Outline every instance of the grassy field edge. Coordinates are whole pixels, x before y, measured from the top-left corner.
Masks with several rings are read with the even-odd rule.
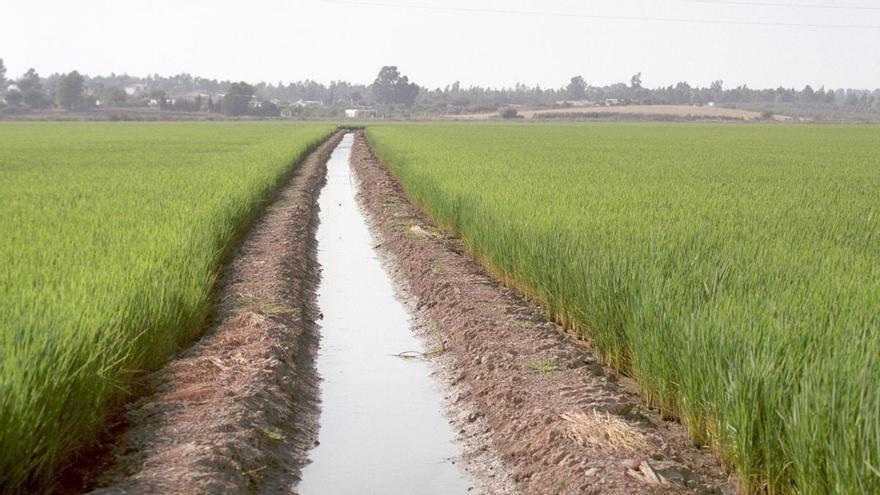
[[[122,353],[115,361],[106,364],[93,382],[96,390],[102,390],[88,399],[68,388],[67,394],[58,395],[59,389],[51,392],[60,400],[67,403],[71,398],[81,404],[85,398],[90,406],[79,405],[74,409],[89,408],[84,414],[67,414],[68,418],[88,419],[62,427],[55,422],[45,423],[54,415],[47,409],[32,412],[31,427],[36,432],[41,424],[54,424],[52,428],[68,432],[55,438],[47,434],[34,433],[39,441],[32,444],[7,445],[1,450],[5,454],[0,461],[4,473],[0,482],[0,493],[30,493],[51,490],[54,478],[60,470],[78,461],[78,454],[94,445],[99,440],[107,422],[118,409],[133,398],[130,386],[136,377],[158,368],[176,353],[199,339],[206,329],[212,314],[212,303],[222,271],[234,258],[236,250],[254,222],[286,183],[296,174],[300,164],[323,143],[340,131],[328,125],[326,131],[310,141],[288,162],[286,167],[265,189],[263,194],[248,201],[236,224],[223,231],[223,240],[212,253],[201,254],[213,260],[211,273],[206,285],[207,289],[194,301],[191,295],[182,298],[177,302],[190,308],[181,313],[190,316],[184,320],[175,320],[173,328],[143,328],[136,339],[148,344],[139,348],[136,355]],[[162,334],[172,333],[176,336],[174,344],[166,342],[153,349],[149,344],[156,339],[148,335],[153,329]],[[4,415],[0,422],[7,422],[3,431],[15,431],[16,415]],[[86,369],[94,359],[90,358],[75,369]],[[15,393],[9,389],[7,399],[14,398]],[[66,369],[64,363],[57,363],[58,369]],[[294,140],[290,148],[299,147]],[[132,293],[131,297],[137,299],[139,294]],[[133,301],[129,303],[135,308],[138,303]]]
[[[792,358],[782,355],[777,362],[761,363],[775,352],[785,352],[787,345],[814,345],[810,336],[786,337],[766,351],[761,351],[761,341],[746,342],[740,355],[756,361],[751,365],[754,375],[744,375],[749,380],[738,383],[729,376],[713,377],[713,383],[725,382],[740,405],[760,398],[759,394],[804,396],[777,402],[791,407],[785,412],[805,419],[806,423],[791,426],[770,411],[744,409],[724,410],[712,403],[696,404],[676,388],[643,373],[652,369],[634,365],[638,355],[616,331],[596,332],[576,306],[569,305],[545,286],[543,290],[515,271],[505,269],[493,261],[489,253],[475,245],[457,225],[457,215],[465,215],[473,228],[474,218],[482,216],[483,223],[504,222],[505,239],[528,239],[549,233],[519,232],[513,224],[481,210],[475,202],[455,192],[446,195],[428,177],[407,169],[422,196],[439,201],[445,219],[433,213],[433,204],[419,200],[396,168],[395,159],[404,160],[411,169],[414,162],[413,148],[396,149],[393,141],[384,136],[381,142],[367,131],[368,139],[376,155],[398,180],[408,199],[441,227],[463,239],[471,257],[477,260],[496,278],[541,305],[548,316],[569,330],[590,340],[607,363],[636,379],[648,403],[681,420],[687,427],[695,442],[710,445],[727,467],[735,472],[741,491],[755,493],[846,493],[853,489],[868,491],[878,479],[870,478],[876,452],[870,447],[872,440],[862,435],[871,433],[871,405],[877,396],[866,390],[859,392],[858,387],[870,387],[870,374],[877,361],[868,344],[829,351],[827,364],[808,368],[803,364],[791,363]],[[855,456],[848,452],[835,456],[822,453],[823,439],[844,434],[854,436],[853,440],[868,449]],[[797,431],[794,437],[773,429],[815,425],[836,427],[850,418],[862,425],[850,431]],[[843,372],[825,377],[820,374],[836,362],[846,363],[858,374],[848,381]],[[791,376],[766,374],[773,369],[804,374],[804,383],[793,381]],[[802,458],[779,456],[780,450],[788,454],[807,447],[810,437],[813,444]],[[444,149],[444,159],[467,160],[463,155],[449,155],[450,149]],[[803,414],[820,407],[819,419],[813,420]],[[732,424],[748,424],[750,429],[742,432],[730,429]],[[808,397],[825,397],[822,405],[808,402]],[[566,267],[545,265],[546,270],[557,271]],[[657,361],[667,364],[668,356],[658,356]],[[757,401],[755,407],[765,407],[769,403]],[[628,297],[625,286],[621,286],[622,297]],[[831,472],[840,477],[836,480],[827,478]],[[769,440],[780,443],[772,445],[761,444]],[[825,449],[834,449],[837,444],[831,443]],[[848,402],[863,397],[859,403]],[[700,380],[692,374],[688,379]]]

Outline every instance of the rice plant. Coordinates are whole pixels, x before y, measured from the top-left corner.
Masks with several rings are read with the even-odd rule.
[[[485,260],[495,273],[543,302],[550,315],[587,335],[608,361],[636,379],[651,403],[683,419],[696,441],[710,444],[736,473],[744,491],[775,493],[880,493],[880,127],[829,125],[586,124],[503,125],[374,125],[367,136],[379,155],[396,170],[410,196],[442,224],[461,233],[475,256]]]
[[[0,494],[43,487],[67,455],[94,438],[109,407],[126,398],[126,388],[135,372],[156,368],[183,344],[197,338],[209,309],[212,287],[227,249],[302,155],[334,129],[327,125],[295,125],[271,123],[226,124],[110,124],[60,123],[0,124],[0,387]]]

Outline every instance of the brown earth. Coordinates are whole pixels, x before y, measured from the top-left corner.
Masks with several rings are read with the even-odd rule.
[[[142,378],[137,387],[145,393],[128,407],[103,465],[94,467],[76,492],[96,488],[95,494],[140,493],[211,494],[267,492],[289,492],[317,432],[317,379],[313,365],[318,343],[315,291],[320,274],[315,255],[318,215],[317,198],[326,176],[326,160],[343,135],[338,132],[299,164],[292,177],[252,227],[222,277],[215,305],[216,319],[204,337],[163,368]]]
[[[593,350],[545,318],[540,308],[494,281],[480,265],[468,258],[463,241],[442,231],[408,201],[400,185],[388,168],[376,159],[360,131],[353,146],[352,163],[361,184],[359,198],[366,209],[386,265],[412,309],[418,331],[437,352],[430,353],[445,389],[447,411],[464,447],[464,466],[485,493],[570,494],[592,493],[615,494],[650,493],[734,493],[734,485],[708,448],[694,447],[681,423],[662,419],[659,413],[644,406],[634,383],[609,368],[599,365]]]
[[[243,121],[266,120],[279,120],[271,117],[241,116],[232,117],[217,113],[168,110],[160,110],[156,108],[125,107],[105,108],[86,111],[70,111],[59,109],[50,109],[11,111],[10,110],[0,111],[0,122],[5,121],[145,121],[149,122],[156,121]]]
[[[517,108],[518,114],[526,119],[557,118],[569,116],[574,119],[581,115],[595,115],[597,119],[604,115],[609,118],[618,117],[627,117],[648,120],[659,117],[664,117],[680,119],[707,120],[715,119],[722,120],[733,120],[754,121],[761,120],[761,113],[747,110],[719,107],[676,105],[628,105],[622,106],[602,107],[536,108]],[[446,119],[459,120],[489,120],[498,118],[498,112],[476,114],[454,115],[445,116]],[[781,116],[774,116],[774,120],[784,120],[788,118]]]
[[[712,107],[706,106],[698,107],[683,105],[629,105],[627,106],[570,108],[558,109],[547,109],[543,110],[537,109],[519,112],[528,118],[532,118],[543,113],[566,114],[575,114],[585,112],[589,113],[594,112],[612,115],[622,114],[667,116],[687,118],[712,118],[746,120],[758,120],[762,115],[758,112],[720,107]]]

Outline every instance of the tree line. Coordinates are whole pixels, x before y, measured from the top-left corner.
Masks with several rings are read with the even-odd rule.
[[[395,66],[382,67],[371,85],[336,81],[325,84],[312,80],[284,83],[230,81],[196,77],[185,73],[167,77],[156,74],[145,77],[114,74],[90,77],[76,71],[42,77],[32,68],[18,78],[7,79],[5,66],[0,58],[0,105],[13,109],[40,109],[54,107],[77,111],[99,107],[117,107],[154,105],[164,110],[216,112],[234,116],[243,115],[277,116],[283,111],[292,116],[333,116],[350,106],[377,106],[387,113],[451,113],[488,112],[511,106],[550,106],[606,103],[610,100],[624,104],[718,105],[760,108],[840,109],[880,114],[880,90],[828,89],[821,87],[754,89],[743,85],[727,89],[720,79],[705,87],[693,86],[686,82],[655,88],[643,87],[641,73],[634,74],[629,81],[602,86],[589,84],[583,76],[573,76],[564,87],[548,88],[518,84],[508,88],[464,87],[459,81],[441,88],[428,89],[413,82]],[[149,88],[148,93],[128,95],[124,88],[136,84]]]
[[[53,82],[54,91],[50,92],[44,89],[43,81],[37,72],[32,68],[27,71],[19,78],[13,81],[6,80],[6,69],[2,58],[0,58],[0,92],[3,96],[6,105],[10,107],[25,107],[33,109],[45,109],[54,105],[69,110],[81,110],[84,103],[83,93],[85,80],[77,71],[56,75]]]

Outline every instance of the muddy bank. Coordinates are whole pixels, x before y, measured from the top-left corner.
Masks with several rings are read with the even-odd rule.
[[[492,280],[482,267],[468,258],[462,241],[442,233],[407,201],[397,181],[385,166],[375,159],[362,133],[358,133],[352,155],[353,165],[361,184],[360,199],[380,240],[379,248],[419,324],[419,332],[440,351],[432,358],[447,389],[446,406],[464,447],[465,467],[479,480],[485,493],[734,493],[733,485],[708,448],[693,447],[682,424],[663,420],[656,411],[644,407],[633,382],[598,364],[592,350],[565,334],[544,318],[540,309]]]
[[[343,136],[339,132],[306,158],[250,230],[222,277],[216,298],[214,323],[202,339],[159,370],[144,377],[137,386],[144,394],[127,408],[111,451],[85,480],[85,486],[99,493],[243,493],[288,490],[315,439],[317,382],[312,365],[317,346],[315,291],[320,273],[315,259],[316,201],[325,177],[327,158]]]

